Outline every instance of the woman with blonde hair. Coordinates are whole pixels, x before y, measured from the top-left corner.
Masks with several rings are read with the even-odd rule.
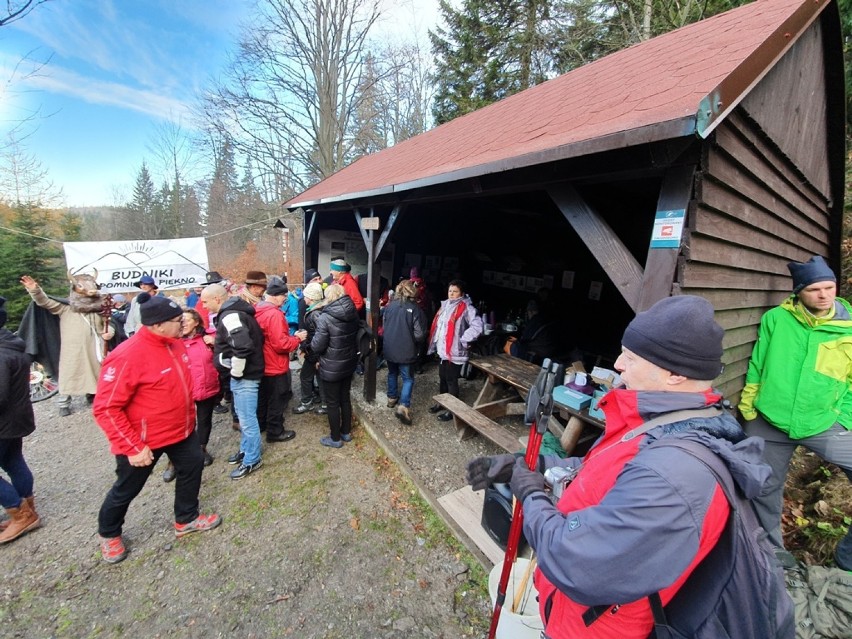
[[[411,402],[414,385],[414,366],[418,359],[419,344],[425,341],[427,333],[427,321],[424,313],[416,302],[417,288],[411,280],[403,280],[397,285],[394,298],[383,310],[383,353],[388,367],[387,392],[389,409],[396,407],[396,416],[403,424],[412,425],[412,418],[410,412]],[[401,374],[402,380],[401,394],[397,383]]]
[[[316,306],[321,309],[316,321],[316,329],[311,342],[311,349],[319,358],[318,371],[326,396],[330,435],[320,439],[322,445],[340,449],[344,442],[351,441],[352,411],[350,394],[352,378],[357,364],[357,345],[358,317],[354,302],[345,292],[342,286],[333,283],[325,290],[325,299]]]

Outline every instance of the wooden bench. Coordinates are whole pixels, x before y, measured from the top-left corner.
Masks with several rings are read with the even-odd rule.
[[[453,414],[455,423],[460,441],[469,436],[468,428],[471,428],[488,439],[507,451],[513,453],[519,451],[522,447],[518,439],[514,436],[504,427],[461,400],[448,393],[433,396],[434,401]]]

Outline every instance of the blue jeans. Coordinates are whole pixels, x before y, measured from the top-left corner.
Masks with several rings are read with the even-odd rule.
[[[11,483],[0,477],[0,504],[5,508],[16,508],[20,506],[22,499],[33,495],[33,476],[24,459],[22,451],[22,437],[8,439],[0,439],[0,466],[9,476]]]
[[[387,392],[388,397],[394,399],[399,399],[400,404],[410,408],[414,384],[413,364],[399,364],[388,361]],[[401,395],[399,394],[398,383],[398,377],[401,373],[402,379],[402,384]]]
[[[241,429],[240,451],[244,453],[243,465],[253,465],[261,459],[261,439],[257,414],[257,408],[260,379],[253,379],[230,378],[230,387],[233,394],[233,404],[236,409]]]

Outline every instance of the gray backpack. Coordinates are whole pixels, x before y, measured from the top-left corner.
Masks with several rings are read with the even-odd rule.
[[[663,607],[658,593],[649,596],[655,623],[652,639],[795,639],[793,604],[785,588],[784,574],[775,557],[774,550],[758,521],[750,501],[740,494],[726,466],[714,452],[698,442],[678,439],[656,441],[652,446],[669,446],[679,448],[701,461],[716,477],[730,504],[730,514],[725,528],[717,544],[696,568],[670,602]]]
[[[852,572],[819,566],[796,567],[785,571],[787,587],[795,606],[796,639],[852,639]]]

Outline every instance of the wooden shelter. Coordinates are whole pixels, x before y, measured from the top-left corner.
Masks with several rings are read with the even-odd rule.
[[[622,331],[633,315],[664,296],[685,293],[702,295],[713,303],[719,323],[725,328],[725,370],[715,384],[734,401],[740,392],[761,314],[788,295],[791,287],[786,263],[821,253],[838,271],[844,185],[844,76],[838,8],[835,0],[757,0],[752,3],[630,47],[358,161],[295,197],[285,206],[306,211],[306,246],[316,246],[317,228],[360,229],[368,250],[373,321],[377,315],[375,266],[392,241],[395,247],[394,273],[415,256],[443,296],[447,278],[460,273],[475,297],[504,314],[520,308],[540,287],[550,290],[573,341],[585,352],[614,358]],[[375,393],[374,369],[369,368],[365,393]]]

